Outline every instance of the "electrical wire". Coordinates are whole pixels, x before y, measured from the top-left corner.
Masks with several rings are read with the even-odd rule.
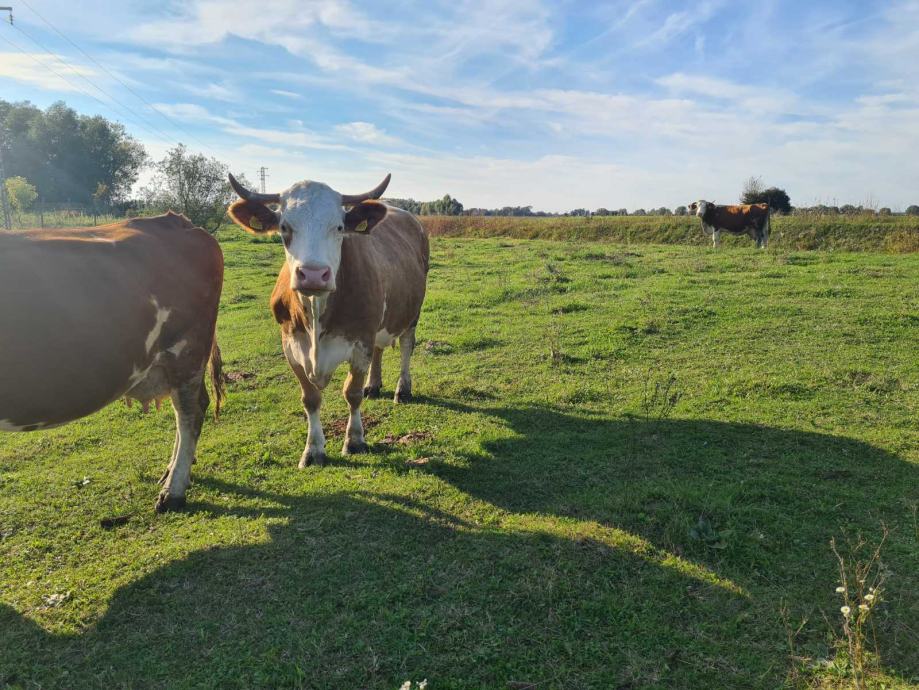
[[[159,109],[114,73],[88,53],[56,27],[42,15],[26,0],[20,0],[25,6],[52,30],[60,36],[89,60],[120,84],[133,95],[174,127],[184,133],[193,140],[216,155],[216,151],[203,142],[168,115]]]
[[[131,108],[121,102],[91,80],[78,68],[69,64],[59,55],[52,51],[39,41],[27,33],[20,27],[13,25],[15,29],[30,41],[62,65],[65,69],[81,79],[107,98],[111,100],[113,104],[121,108],[123,112],[119,116],[129,118],[132,114],[136,123],[141,124],[149,131],[153,131],[166,140],[172,140],[172,137],[161,130]]]

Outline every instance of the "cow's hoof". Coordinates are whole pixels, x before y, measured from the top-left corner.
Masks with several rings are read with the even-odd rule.
[[[413,396],[411,391],[396,391],[394,398],[394,402],[398,404],[401,403],[408,403],[413,400]]]
[[[314,450],[307,450],[302,454],[299,464],[299,468],[303,469],[312,465],[315,465],[322,468],[327,462],[327,457],[325,452]]]
[[[342,449],[342,454],[345,455],[370,453],[370,448],[366,442],[348,442],[346,441]]]
[[[186,496],[173,496],[164,490],[159,495],[155,505],[155,511],[158,513],[163,513],[182,510],[186,505]]]
[[[375,399],[381,397],[381,386],[366,386],[363,390],[363,394],[364,398]]]

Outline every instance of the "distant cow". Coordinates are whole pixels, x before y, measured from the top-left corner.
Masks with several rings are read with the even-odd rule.
[[[287,259],[281,270],[269,303],[280,328],[284,353],[302,388],[302,399],[308,418],[308,439],[299,467],[326,462],[325,441],[319,414],[323,391],[339,364],[348,361],[351,370],[342,390],[351,410],[342,454],[368,452],[359,409],[364,396],[377,397],[381,390],[382,349],[400,340],[401,372],[394,396],[397,403],[412,399],[412,384],[409,366],[415,343],[415,330],[425,294],[429,257],[428,237],[420,224],[412,214],[376,201],[389,183],[390,176],[368,194],[342,195],[321,182],[301,181],[280,194],[259,194],[245,189],[230,175],[230,181],[240,198],[229,209],[230,217],[244,228],[254,233],[280,232]]]
[[[182,216],[171,213],[163,216],[131,220],[89,229],[37,230],[0,235],[0,431],[29,431],[57,426],[92,413],[122,397],[148,405],[171,395],[176,417],[176,442],[155,508],[160,512],[183,507],[198,438],[209,401],[204,379],[206,365],[210,360],[218,413],[222,396],[219,350],[215,340],[215,326],[223,276],[223,257],[216,240]]]
[[[770,228],[770,210],[768,204],[736,205],[725,206],[702,200],[700,200],[689,205],[689,211],[700,218],[704,230],[711,233],[714,248],[719,245],[721,231],[726,231],[736,235],[747,234],[756,242],[756,247],[765,249],[768,243]]]

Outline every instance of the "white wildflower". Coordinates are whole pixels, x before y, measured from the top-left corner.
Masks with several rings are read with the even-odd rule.
[[[851,610],[849,606],[842,606],[840,609],[841,613],[846,617],[850,616]]]
[[[859,608],[860,611],[867,611],[869,610],[869,606],[865,604],[860,604],[858,608]]]
[[[873,601],[875,599],[875,595],[871,593],[865,595],[864,599],[869,602]]]
[[[835,591],[837,592],[835,593],[843,593],[845,592],[845,588],[841,586],[838,586]]]
[[[410,680],[406,680],[400,687],[399,690],[411,690],[411,686],[412,684]]]

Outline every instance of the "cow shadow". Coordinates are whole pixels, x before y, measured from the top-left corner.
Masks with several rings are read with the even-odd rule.
[[[481,454],[466,454],[465,462],[434,464],[427,470],[472,496],[516,514],[547,515],[597,523],[638,536],[661,550],[700,565],[740,587],[755,604],[751,613],[760,624],[779,626],[779,611],[787,606],[792,615],[813,620],[803,631],[797,652],[826,656],[827,615],[838,619],[838,564],[829,543],[835,537],[846,556],[846,544],[862,535],[875,544],[888,529],[882,560],[890,606],[877,621],[881,654],[888,666],[908,677],[919,677],[919,633],[910,621],[919,620],[919,534],[916,521],[919,502],[919,466],[879,448],[842,436],[706,420],[652,420],[630,417],[612,421],[573,410],[548,406],[471,406],[445,399],[429,398],[422,401],[458,412],[490,416],[513,432],[500,440],[486,443]]]
[[[0,685],[56,687],[398,687],[404,680],[430,678],[433,687],[508,687],[508,682],[539,682],[541,687],[774,687],[784,683],[789,654],[779,613],[783,600],[808,609],[833,602],[834,564],[826,542],[841,527],[876,533],[880,520],[898,528],[906,511],[889,486],[916,493],[917,469],[894,455],[849,439],[748,425],[697,421],[597,420],[549,407],[474,408],[513,429],[513,437],[487,444],[483,454],[407,470],[429,472],[461,492],[506,511],[500,525],[475,519],[475,512],[457,516],[421,492],[399,495],[365,490],[306,495],[232,485],[202,474],[197,483],[231,498],[223,505],[196,503],[193,509],[218,519],[265,517],[267,526],[264,543],[213,547],[167,564],[119,589],[100,619],[78,634],[51,633],[9,606],[0,605]],[[917,551],[906,530],[892,531],[886,564],[899,578],[898,591],[909,592]],[[895,671],[907,676],[919,672],[914,651],[885,658]],[[720,541],[691,539],[688,530],[703,516]],[[917,604],[907,598],[890,611],[889,631],[905,632],[895,624]],[[420,401],[470,413],[473,408],[447,400]]]

